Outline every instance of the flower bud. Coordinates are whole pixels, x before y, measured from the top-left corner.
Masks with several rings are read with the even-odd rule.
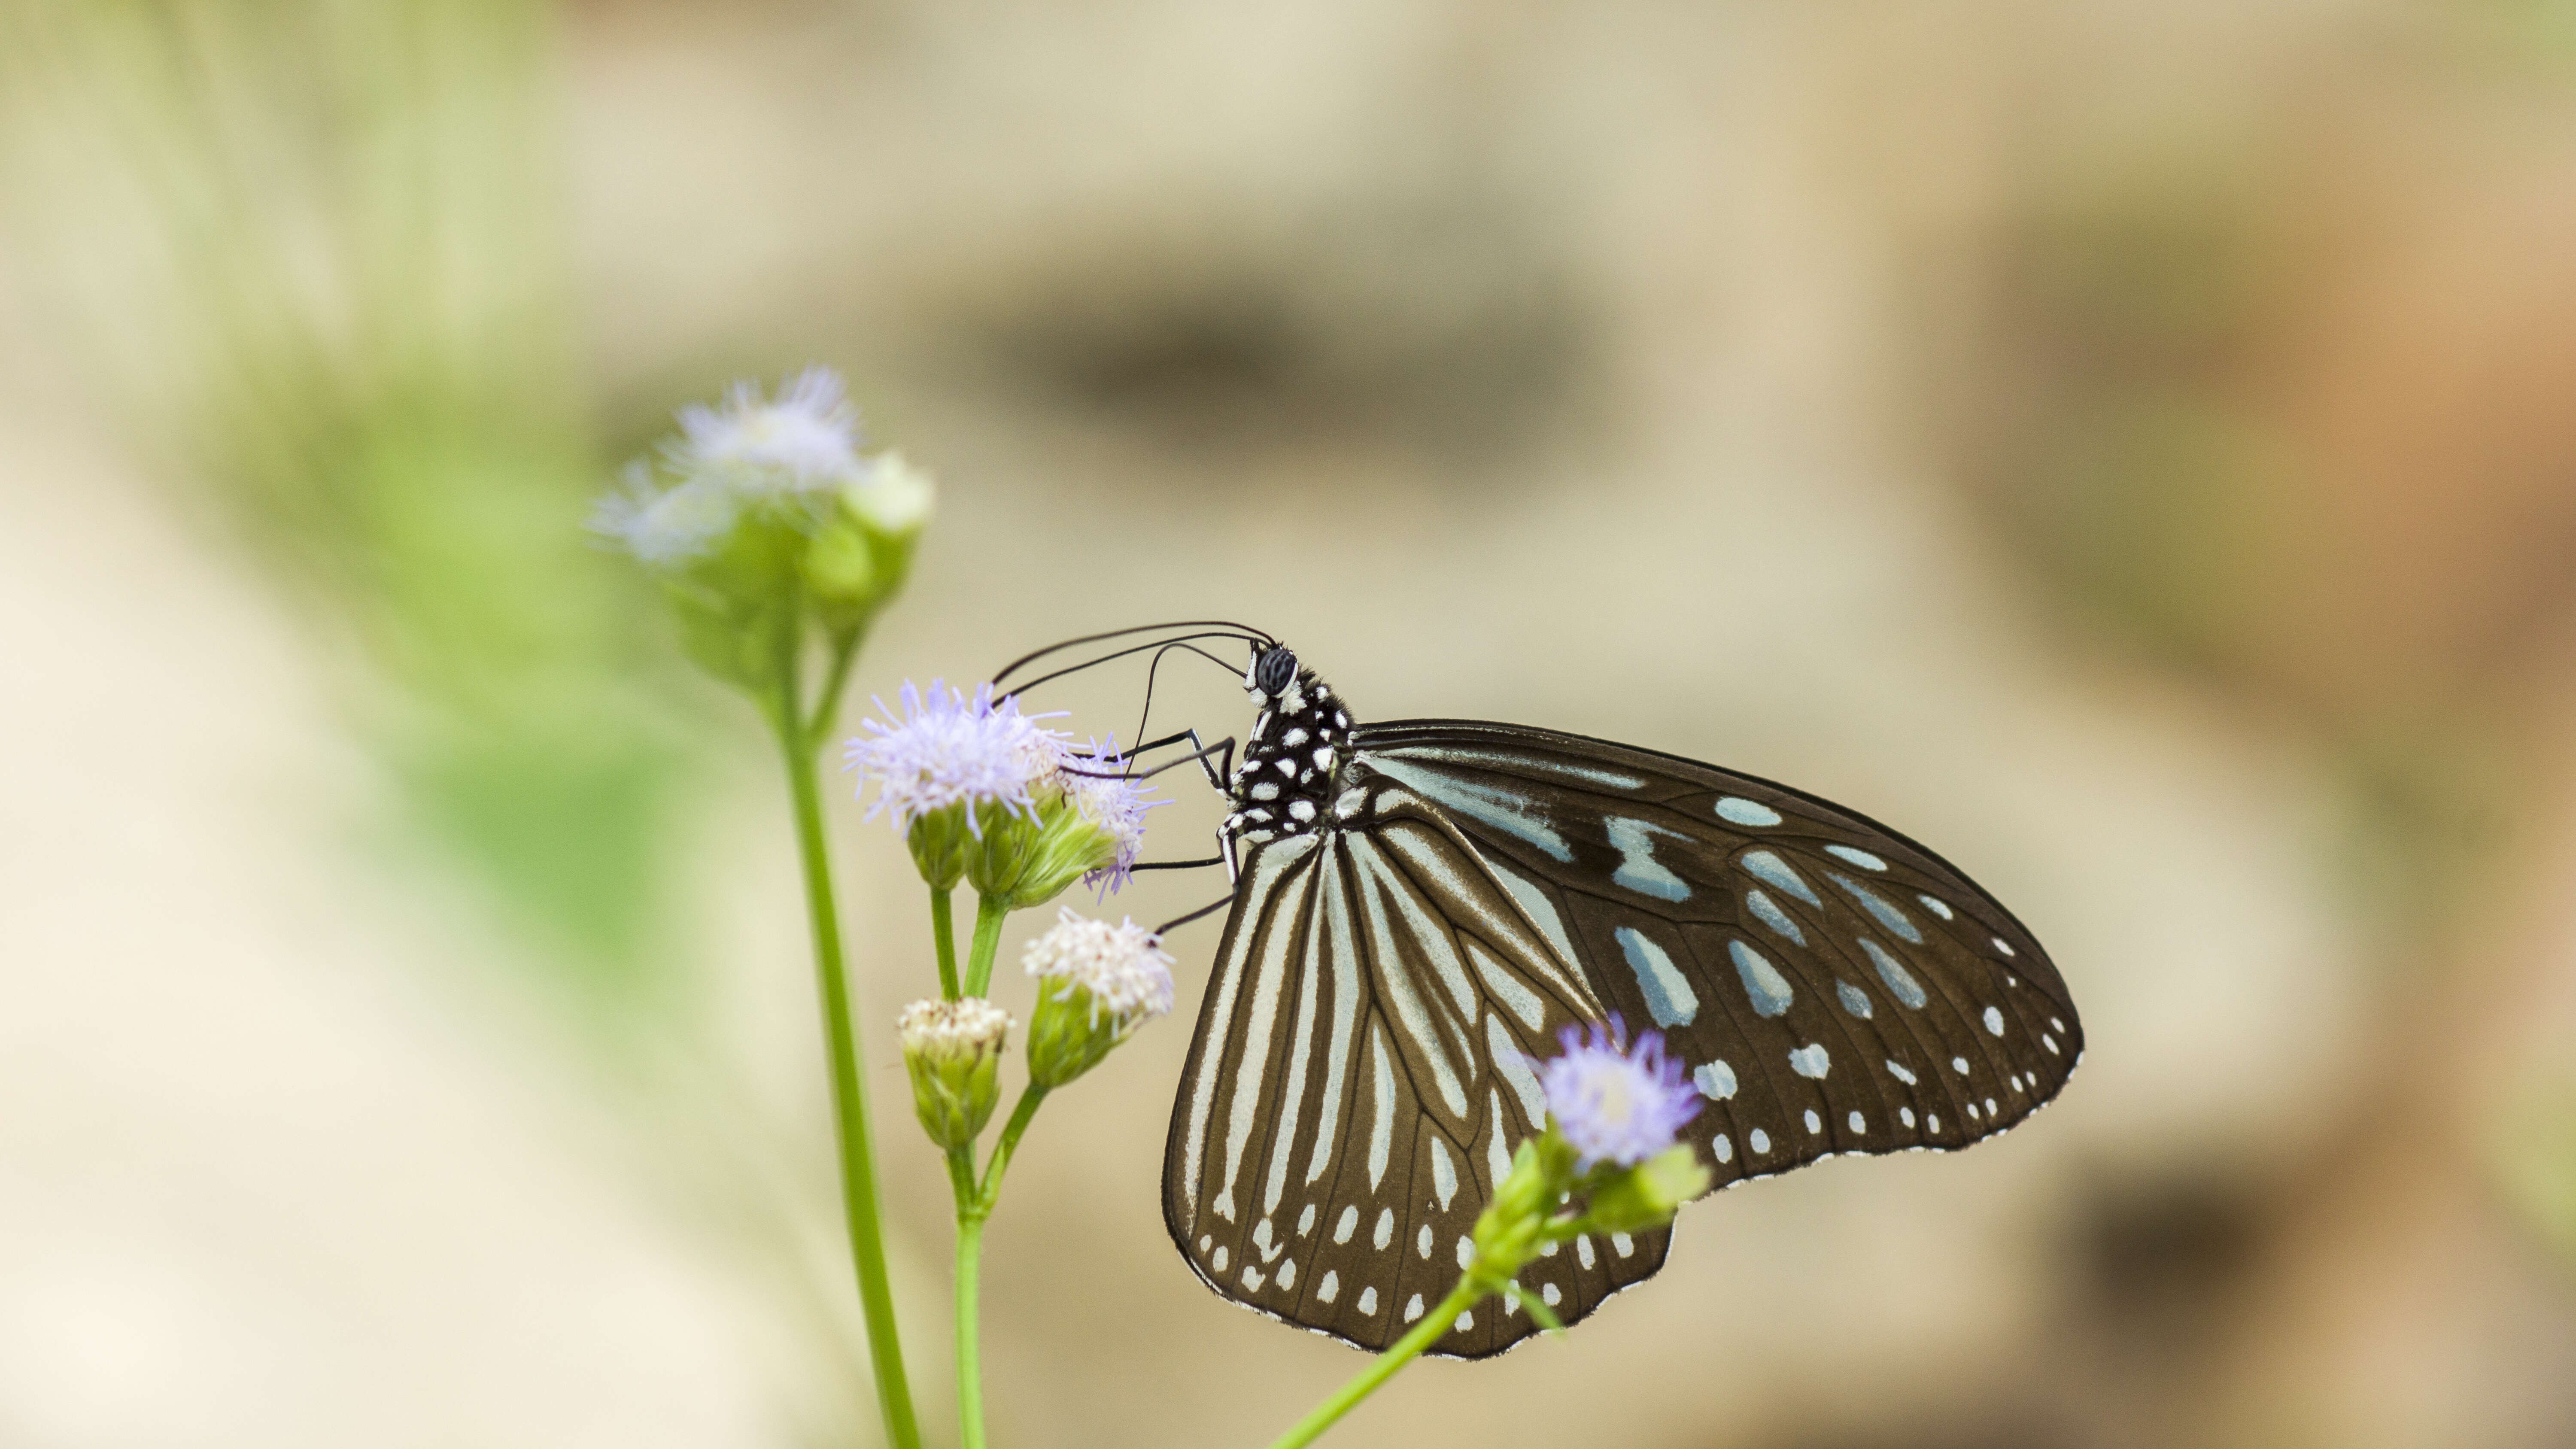
[[[982,894],[1015,911],[1045,904],[1079,880],[1105,875],[1115,887],[1141,850],[1145,812],[1157,803],[1141,799],[1149,788],[1123,775],[1126,765],[1112,741],[1085,754],[1063,754],[1036,791],[1034,819],[1023,825],[986,829],[980,847],[969,855],[965,878]]]
[[[988,1121],[999,1098],[998,1065],[1012,1021],[991,1001],[971,997],[953,1001],[927,1000],[911,1004],[899,1015],[898,1026],[918,1119],[932,1141],[945,1150],[970,1146]]]
[[[1586,1217],[1599,1231],[1632,1232],[1657,1227],[1669,1222],[1680,1206],[1708,1192],[1713,1184],[1712,1173],[1698,1162],[1692,1148],[1679,1144],[1656,1156],[1614,1174],[1590,1193]]]
[[[1094,1067],[1144,1022],[1168,1013],[1174,1000],[1169,958],[1151,932],[1128,921],[1116,926],[1079,916],[1068,909],[1061,911],[1059,924],[1029,944],[1024,954],[1024,967],[1040,984],[1027,1047],[1032,1084],[1049,1090],[1069,1084]]]

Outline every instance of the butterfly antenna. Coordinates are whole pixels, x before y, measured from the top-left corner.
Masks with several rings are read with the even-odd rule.
[[[1193,620],[1168,622],[1127,628],[1072,638],[1035,651],[1014,661],[992,676],[992,681],[998,690],[1005,678],[1039,659],[1074,647],[1144,633],[1175,629],[1197,629],[1232,632],[1215,637],[1238,637],[1267,649],[1276,643],[1266,632],[1230,621],[1214,620]],[[1188,637],[1209,637],[1203,634]]]
[[[1185,649],[1216,664],[1231,676],[1238,675],[1237,668],[1186,641],[1201,638],[1241,638],[1245,636],[1230,633],[1212,632],[1186,636],[1180,640],[1165,640],[1136,645],[1091,659],[1079,664],[1058,669],[1010,688],[1008,694],[1020,695],[1044,683],[1122,658],[1151,650]]]

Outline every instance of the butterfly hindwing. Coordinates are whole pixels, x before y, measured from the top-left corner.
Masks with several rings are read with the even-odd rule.
[[[1354,764],[1402,784],[1449,814],[1507,886],[1553,910],[1589,985],[1632,1025],[1660,1029],[1710,1100],[1690,1136],[1721,1184],[1784,1170],[1837,1153],[1957,1147],[2005,1129],[2056,1094],[2081,1053],[2081,1030],[2061,979],[2036,942],[2001,906],[1939,857],[1862,817],[1789,789],[1694,762],[1555,732],[1463,722],[1422,722],[1362,728]]]
[[[1605,1008],[1452,824],[1385,790],[1367,826],[1263,843],[1248,858],[1184,1074],[1166,1162],[1166,1218],[1176,1244],[1204,1282],[1239,1303],[1373,1350],[1392,1342],[1453,1286],[1469,1250],[1469,1233],[1520,1142],[1540,1131],[1546,1112],[1532,1065],[1561,1025],[1598,1018]],[[1571,1243],[1521,1273],[1522,1290],[1571,1322],[1661,1263],[1666,1239],[1661,1233]],[[1497,1352],[1535,1331],[1531,1317],[1512,1297],[1478,1308],[1433,1350],[1466,1358]]]

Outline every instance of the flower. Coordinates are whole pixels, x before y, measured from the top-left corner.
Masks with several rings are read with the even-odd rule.
[[[671,464],[686,477],[715,479],[746,500],[795,499],[836,487],[858,471],[856,410],[848,403],[843,382],[832,370],[815,365],[787,380],[774,400],[764,398],[756,383],[736,382],[720,406],[690,405],[677,415],[683,436],[667,449]]]
[[[1015,696],[995,701],[987,683],[971,697],[935,679],[926,693],[907,680],[900,691],[901,719],[879,699],[875,702],[887,719],[861,722],[868,736],[847,741],[844,768],[862,773],[861,794],[872,779],[880,791],[866,818],[891,810],[894,828],[903,831],[927,815],[972,803],[997,805],[1003,814],[1035,814],[1034,789],[1052,779],[1065,753],[1062,734],[1043,727],[1020,713]],[[963,823],[975,838],[982,838],[981,812],[970,812]]]
[[[1171,801],[1143,799],[1154,787],[1124,774],[1129,763],[1121,756],[1114,735],[1104,742],[1096,739],[1083,750],[1071,752],[1060,770],[1066,792],[1084,821],[1105,837],[1113,854],[1109,863],[1090,870],[1082,879],[1112,894],[1127,881],[1142,847],[1146,811]]]
[[[1065,1085],[1094,1067],[1139,1026],[1170,1011],[1173,1004],[1172,958],[1160,948],[1160,937],[1127,919],[1117,926],[1080,916],[1068,908],[1060,910],[1059,924],[1029,943],[1023,954],[1024,967],[1041,982],[1029,1039],[1031,1082],[1046,1090]]]
[[[988,1000],[970,997],[957,1000],[923,1000],[907,1006],[898,1017],[898,1031],[913,1090],[916,1115],[933,1142],[944,1149],[971,1145],[989,1119],[998,1099],[998,1062],[1013,1022],[1003,1010]]]
[[[884,534],[901,536],[915,533],[926,523],[933,509],[936,490],[930,475],[909,462],[899,452],[889,451],[868,459],[863,469],[843,482],[841,499],[867,526]]]
[[[668,488],[661,487],[650,466],[640,460],[625,468],[619,488],[598,500],[589,523],[591,530],[621,547],[647,565],[659,567],[685,562],[706,553],[715,542],[734,528],[738,512],[733,496],[717,485],[701,480],[685,481]]]
[[[1687,1084],[1683,1063],[1666,1055],[1659,1033],[1643,1032],[1632,1048],[1626,1043],[1623,1023],[1614,1015],[1608,1024],[1593,1023],[1588,1030],[1568,1025],[1558,1035],[1564,1054],[1540,1064],[1540,1074],[1551,1117],[1560,1134],[1579,1152],[1582,1168],[1604,1161],[1631,1168],[1672,1148],[1680,1131],[1700,1109],[1699,1095]]]

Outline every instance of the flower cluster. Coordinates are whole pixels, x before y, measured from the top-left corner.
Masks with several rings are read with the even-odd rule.
[[[1140,1025],[1170,1012],[1174,1001],[1171,957],[1162,950],[1158,936],[1129,920],[1118,925],[1079,916],[1068,908],[1060,911],[1059,924],[1027,945],[1022,959],[1028,974],[1039,979],[1038,1002],[1030,1034],[1029,1059],[1032,1082],[1049,1089],[1064,1085],[1091,1069]]]
[[[1631,1047],[1625,1040],[1624,1025],[1615,1015],[1608,1024],[1562,1028],[1559,1037],[1562,1054],[1539,1065],[1539,1077],[1557,1129],[1577,1151],[1581,1169],[1603,1161],[1630,1168],[1669,1149],[1702,1105],[1698,1094],[1688,1086],[1683,1063],[1666,1055],[1660,1035],[1648,1031]]]
[[[987,684],[971,697],[936,680],[926,693],[905,684],[900,715],[878,702],[885,719],[864,722],[865,735],[848,743],[845,766],[878,786],[870,816],[888,812],[905,836],[925,880],[938,889],[953,888],[961,879],[1011,910],[1042,904],[1082,878],[1114,889],[1123,882],[1141,850],[1145,813],[1159,802],[1143,799],[1150,788],[1128,776],[1114,739],[1077,754],[1064,735],[1021,713],[1015,698],[994,699]]]
[[[1021,712],[1015,696],[995,701],[990,684],[981,685],[971,697],[935,678],[926,693],[907,680],[899,692],[901,714],[876,700],[884,719],[862,721],[865,736],[851,739],[845,747],[845,767],[878,784],[878,795],[866,818],[891,810],[896,830],[908,830],[917,820],[961,806],[989,806],[1007,815],[1035,817],[1035,790],[1055,774],[1066,752],[1062,733],[1045,728]],[[969,810],[965,822],[970,834],[980,840],[982,810]]]
[[[678,434],[626,469],[619,486],[597,503],[590,529],[644,564],[667,584],[693,658],[716,675],[765,696],[789,674],[809,622],[818,624],[836,649],[850,651],[868,619],[900,589],[935,493],[927,477],[894,453],[865,456],[860,449],[856,414],[837,375],[810,367],[769,398],[751,383],[735,384],[721,404],[681,409]]]

